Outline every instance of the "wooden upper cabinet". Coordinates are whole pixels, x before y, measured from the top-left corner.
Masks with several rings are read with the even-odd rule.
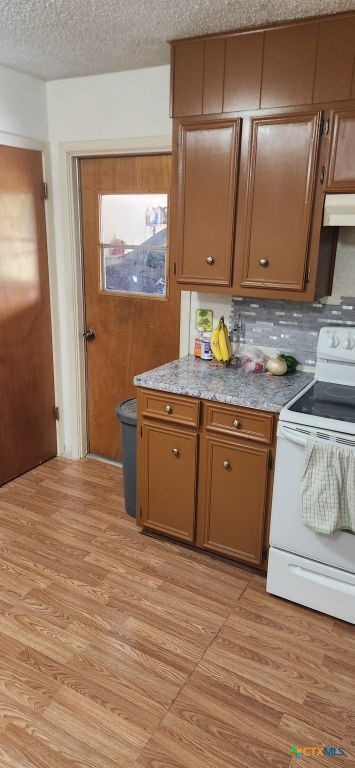
[[[321,112],[284,114],[274,117],[255,117],[250,120],[250,143],[247,174],[247,194],[244,233],[244,258],[241,286],[246,287],[281,289],[295,291],[303,291],[307,263],[314,188],[318,152]]]
[[[204,57],[204,42],[200,40],[183,42],[173,45],[172,78],[172,114],[176,117],[194,115],[201,115],[203,110],[203,79]]]
[[[260,108],[267,108],[303,105],[312,103],[312,98],[317,46],[318,23],[314,22],[267,30],[265,34],[262,83]]]
[[[313,103],[348,100],[350,98],[355,98],[355,92],[351,94],[354,71],[355,41],[355,16],[321,21],[319,25],[319,36],[315,80],[313,98]]]
[[[262,546],[264,521],[267,496],[269,448],[252,445],[240,444],[234,441],[207,435],[203,440],[200,477],[199,502],[199,521],[198,544],[206,549],[251,563],[260,566],[262,559]]]
[[[182,540],[192,542],[194,538],[197,461],[197,433],[191,431],[149,421],[143,423],[143,431],[141,451],[140,497],[142,506],[141,520],[145,527]]]
[[[244,31],[211,37],[177,41],[172,44],[172,116],[182,117],[284,107],[303,106],[314,104],[326,104],[339,101],[355,100],[355,13],[346,15],[292,22],[280,26]]]
[[[252,32],[233,36],[226,38],[224,89],[223,108],[224,112],[253,109],[258,109],[260,104],[260,98],[264,32]]]
[[[178,133],[177,211],[174,229],[176,233],[178,245],[178,263],[177,278],[180,283],[223,286],[231,286],[234,243],[235,202],[237,183],[240,124],[240,120],[202,120],[198,122],[180,122]]]
[[[221,37],[213,39],[206,40],[204,46],[204,67],[203,90],[203,114],[221,113],[223,108],[223,88],[225,60],[225,38]]]
[[[327,189],[331,191],[347,192],[351,192],[355,193],[355,107],[351,109],[340,110],[332,113],[331,124],[330,147],[330,154],[328,170]]]

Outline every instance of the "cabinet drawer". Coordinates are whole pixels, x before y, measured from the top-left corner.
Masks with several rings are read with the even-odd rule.
[[[142,413],[143,417],[150,417],[169,422],[189,426],[199,427],[199,420],[200,402],[190,397],[183,397],[172,395],[168,393],[157,393],[153,391],[145,391],[142,396]]]
[[[263,442],[268,444],[272,444],[273,420],[273,415],[255,411],[240,409],[236,407],[207,404],[204,407],[204,423],[206,430],[213,432],[227,434]]]

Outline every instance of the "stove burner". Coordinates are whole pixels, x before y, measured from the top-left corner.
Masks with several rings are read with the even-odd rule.
[[[337,384],[330,382],[315,381],[311,388],[294,403],[290,408],[291,411],[321,417],[325,419],[331,419],[351,423],[355,423],[355,386]]]
[[[355,404],[355,388],[349,386],[327,383],[323,383],[326,385],[324,390],[324,394],[328,397],[339,399],[344,399],[344,396],[348,400],[353,400]],[[344,389],[351,391],[344,394]]]

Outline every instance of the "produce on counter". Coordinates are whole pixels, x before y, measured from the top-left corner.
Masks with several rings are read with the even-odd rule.
[[[224,317],[222,316],[219,321],[217,328],[212,332],[210,344],[213,355],[217,361],[223,362],[228,365],[232,357],[232,352],[229,338],[228,329],[224,321]]]
[[[261,350],[249,347],[245,348],[243,353],[240,357],[240,361],[242,369],[246,372],[259,373],[265,370],[268,358]]]
[[[288,369],[285,360],[279,357],[274,358],[270,358],[267,363],[266,367],[269,374],[274,375],[280,376],[286,374]]]
[[[292,372],[296,370],[298,363],[297,359],[293,356],[289,354],[281,353],[277,356],[286,362],[288,372]]]

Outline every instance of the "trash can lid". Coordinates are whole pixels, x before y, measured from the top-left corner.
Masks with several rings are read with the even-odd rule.
[[[120,421],[127,424],[136,425],[137,417],[137,398],[131,398],[122,402],[116,406],[116,414]]]

